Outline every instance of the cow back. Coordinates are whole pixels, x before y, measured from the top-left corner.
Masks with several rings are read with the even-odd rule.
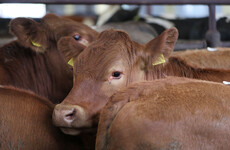
[[[183,78],[173,78],[169,78],[148,82],[139,83],[131,86],[115,94],[110,100],[104,108],[101,113],[99,124],[97,140],[96,146],[98,150],[105,149],[187,149],[229,149],[230,132],[229,123],[230,109],[229,111],[230,104],[229,93],[230,87],[220,84],[211,82],[201,81]]]

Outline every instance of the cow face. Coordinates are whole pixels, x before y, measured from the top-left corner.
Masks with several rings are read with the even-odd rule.
[[[13,19],[10,23],[10,31],[15,35],[16,35],[20,42],[22,44],[26,47],[30,47],[33,50],[37,52],[44,52],[48,50],[49,49],[53,49],[53,47],[56,47],[57,43],[60,38],[65,36],[70,37],[80,44],[86,46],[88,45],[88,43],[94,40],[98,33],[87,26],[83,24],[67,19],[59,17],[53,14],[48,14],[42,18],[40,22],[37,22],[31,19],[27,18],[19,18]]]
[[[131,83],[138,82],[146,80],[146,72],[148,72],[148,68],[151,68],[153,63],[155,64],[162,55],[167,59],[173,50],[176,41],[178,36],[178,31],[174,28],[172,28],[162,33],[162,34],[145,45],[141,45],[135,42],[131,41],[129,37],[125,32],[113,30],[108,30],[101,33],[96,41],[91,44],[82,52],[79,55],[75,60],[74,67],[74,86],[69,94],[62,103],[55,107],[53,115],[53,120],[54,124],[60,127],[64,133],[71,134],[77,134],[92,127],[97,125],[100,111],[107,101],[110,96],[111,96],[117,91]]]

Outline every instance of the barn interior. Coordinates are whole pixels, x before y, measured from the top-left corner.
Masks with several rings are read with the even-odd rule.
[[[135,30],[135,28],[130,28],[124,27],[119,23],[138,22],[143,22],[149,25],[151,31],[143,31],[146,38],[143,42],[139,41],[141,43],[148,41],[148,39],[160,34],[165,29],[175,26],[179,32],[179,39],[175,47],[175,50],[200,49],[209,47],[210,51],[214,47],[226,47],[230,46],[230,42],[228,42],[230,38],[230,33],[228,29],[230,26],[229,15],[230,17],[230,7],[226,1],[185,1],[187,2],[179,1],[147,1],[143,2],[129,1],[103,1],[99,0],[95,1],[83,1],[85,2],[77,1],[35,1],[6,1],[2,0],[0,4],[0,46],[14,39],[13,35],[9,31],[8,25],[11,19],[18,17],[28,17],[39,21],[41,17],[48,13],[54,13],[60,16],[64,16],[85,24],[99,31],[113,27],[114,28],[125,28],[122,30]],[[129,33],[133,31],[125,31]],[[141,39],[143,38],[137,37],[137,38]]]

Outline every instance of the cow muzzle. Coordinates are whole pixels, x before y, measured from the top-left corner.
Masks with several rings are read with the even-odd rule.
[[[77,105],[67,105],[59,104],[57,105],[56,105],[53,112],[53,117],[52,115],[54,125],[60,128],[64,133],[72,135],[76,135],[78,134],[85,129],[90,128],[92,124],[90,120],[86,119],[88,118],[85,109]]]

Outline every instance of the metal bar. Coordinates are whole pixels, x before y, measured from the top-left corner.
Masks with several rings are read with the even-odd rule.
[[[207,48],[206,42],[205,41],[201,41],[185,40],[178,40],[178,41],[175,46],[174,49],[174,51],[182,51],[188,49],[202,49]],[[222,47],[230,47],[230,42],[228,41],[223,41],[225,42],[221,42],[219,46]]]
[[[202,49],[207,47],[206,42],[204,40],[200,41],[188,40],[178,40],[174,48],[174,51],[179,51],[189,49]]]
[[[147,11],[146,14],[151,15],[152,10],[151,5],[147,5],[146,8]]]
[[[228,41],[223,41],[225,42],[221,42],[221,47],[230,47],[230,42]]]
[[[167,4],[172,5],[179,4],[212,4],[221,5],[230,4],[230,1],[228,0],[0,0],[0,3],[35,3],[54,4],[140,4],[147,5],[156,4],[163,5]]]
[[[215,5],[209,5],[209,30],[211,30],[215,31],[216,29],[216,17],[215,10],[216,12]]]
[[[205,37],[207,44],[208,47],[216,47],[220,46],[221,42],[220,44],[221,39],[220,41],[221,38],[220,33],[217,31],[216,26],[216,20],[215,16],[216,18],[215,9],[216,11],[215,6],[216,5],[212,4],[210,5],[209,6],[209,29],[206,33]]]

